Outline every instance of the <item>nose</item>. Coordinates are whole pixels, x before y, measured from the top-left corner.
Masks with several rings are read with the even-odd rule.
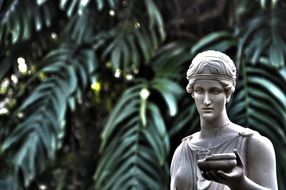
[[[211,102],[209,98],[209,95],[206,93],[204,96],[203,100],[203,104],[207,106],[208,104],[209,106]]]

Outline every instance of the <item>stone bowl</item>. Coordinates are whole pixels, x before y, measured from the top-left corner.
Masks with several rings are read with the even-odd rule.
[[[198,160],[198,166],[201,171],[206,172],[204,171],[216,170],[229,171],[231,170],[237,165],[236,156],[234,153],[223,153],[221,154],[214,154],[207,156],[203,159]]]

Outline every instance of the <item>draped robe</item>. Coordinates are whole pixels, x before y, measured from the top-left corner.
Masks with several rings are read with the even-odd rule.
[[[181,143],[177,148],[173,156],[171,167],[171,180],[170,189],[173,190],[229,190],[228,186],[218,183],[204,179],[197,165],[197,160],[207,155],[221,153],[231,153],[235,149],[237,149],[239,153],[244,164],[246,176],[247,174],[247,168],[248,168],[246,160],[247,152],[247,142],[250,137],[256,132],[247,128],[246,128],[241,131],[237,133],[237,135],[229,139],[224,140],[218,144],[207,148],[197,146],[192,143],[192,135],[184,138]]]

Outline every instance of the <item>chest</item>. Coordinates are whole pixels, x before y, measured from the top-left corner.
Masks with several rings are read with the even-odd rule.
[[[209,146],[208,148],[204,148],[193,144],[187,141],[186,146],[186,150],[181,157],[180,162],[177,169],[175,173],[175,185],[177,190],[229,190],[229,188],[225,185],[209,181],[203,178],[197,164],[198,159],[203,159],[206,155],[222,153],[228,153],[233,152],[233,149],[237,149],[239,152],[243,151],[241,148],[241,144],[239,138],[233,138],[220,143],[213,146]]]

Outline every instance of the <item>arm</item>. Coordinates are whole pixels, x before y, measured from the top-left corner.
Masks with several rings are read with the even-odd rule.
[[[170,183],[170,190],[176,190],[175,183],[175,179],[174,181],[176,170],[177,172],[180,156],[181,151],[182,147],[182,144],[180,144],[176,149],[173,155],[170,168],[170,178],[171,176]]]
[[[272,144],[270,140],[258,134],[256,134],[250,137],[247,149],[248,149],[248,152],[246,160],[248,166],[247,173],[247,177],[249,182],[245,184],[250,184],[254,183],[259,184],[264,187],[272,190],[276,190],[278,189],[277,185],[276,166],[276,162],[274,149]]]
[[[237,158],[237,166],[233,170],[229,172],[219,171],[210,171],[205,174],[206,178],[217,182],[222,183],[228,186],[233,190],[242,190],[240,189],[249,190],[277,190],[276,167],[274,150],[271,142],[266,138],[257,134],[250,137],[250,138],[247,150],[246,165],[247,163],[247,173],[245,170],[244,165],[238,153],[235,151]]]

